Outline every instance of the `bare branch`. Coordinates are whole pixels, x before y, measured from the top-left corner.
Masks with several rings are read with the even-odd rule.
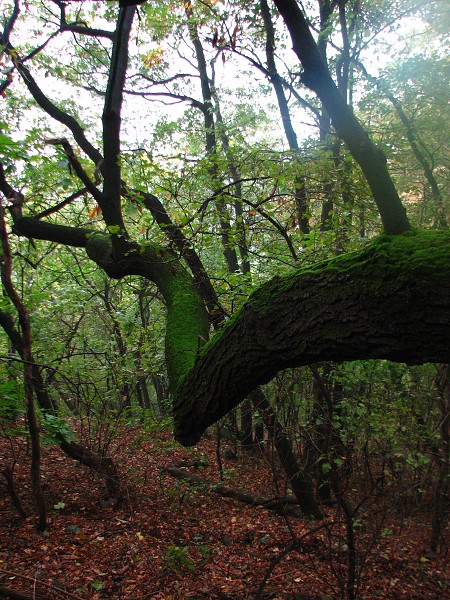
[[[56,138],[54,139],[47,139],[44,141],[48,144],[56,146],[61,145],[71,166],[79,178],[88,190],[101,206],[105,203],[105,196],[95,185],[84,170],[75,154],[71,145],[66,138]]]
[[[69,204],[83,195],[87,193],[87,188],[83,188],[72,194],[67,198],[56,205],[45,210],[38,214],[33,217],[38,220],[48,216],[57,212],[65,206]]]
[[[125,230],[120,204],[121,178],[120,155],[120,141],[121,111],[128,59],[128,44],[134,15],[136,7],[120,8],[114,39],[109,76],[102,118],[103,128],[103,143],[104,161],[102,170],[104,178],[104,194],[106,198],[106,205],[102,208],[105,221],[108,225],[119,225],[121,230]]]
[[[64,111],[59,108],[44,94],[13,46],[5,40],[3,35],[0,35],[0,42],[5,48],[6,53],[10,56],[13,63],[19,72],[26,86],[38,105],[54,119],[68,127],[78,144],[92,161],[97,165],[101,160],[101,154],[87,139],[82,128],[76,119]]]
[[[103,37],[113,41],[114,33],[110,31],[88,27],[88,26],[85,22],[79,21],[68,23],[66,17],[66,4],[59,0],[51,0],[60,10],[60,32],[69,31],[75,33],[93,37]]]

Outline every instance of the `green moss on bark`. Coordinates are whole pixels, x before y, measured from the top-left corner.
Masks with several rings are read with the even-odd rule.
[[[325,261],[306,269],[301,268],[284,277],[276,277],[253,292],[244,305],[200,351],[193,367],[180,381],[174,399],[175,434],[180,443],[191,444],[197,441],[203,429],[224,415],[258,385],[267,382],[281,369],[327,360],[352,360],[368,358],[381,358],[413,364],[424,362],[447,362],[450,358],[450,231],[412,231],[396,236],[381,236],[360,250]]]
[[[166,358],[171,387],[175,389],[183,375],[189,372],[195,362],[197,354],[208,338],[209,332],[209,317],[200,298],[198,291],[194,287],[192,281],[183,273],[178,273],[167,278],[164,293],[167,305],[166,344]]]
[[[258,303],[265,309],[276,291],[282,292],[287,290],[294,285],[298,285],[299,277],[307,278],[311,275],[316,276],[321,274],[334,273],[347,274],[359,284],[361,278],[365,280],[367,287],[376,293],[379,283],[379,277],[371,277],[380,269],[384,270],[383,286],[389,280],[389,274],[396,276],[405,269],[409,271],[414,270],[419,276],[421,270],[429,272],[431,266],[437,278],[448,279],[450,275],[450,231],[411,230],[399,235],[388,235],[384,234],[378,237],[369,244],[365,248],[323,261],[309,267],[297,269],[284,277],[276,277],[255,291],[249,298],[253,308],[257,308]]]
[[[194,365],[198,351],[209,337],[209,316],[205,308],[202,297],[195,285],[191,276],[182,265],[178,257],[165,248],[155,244],[141,247],[123,238],[113,238],[109,235],[97,233],[89,238],[86,248],[88,255],[111,277],[120,278],[126,275],[140,275],[154,282],[163,296],[166,304],[167,314],[165,345],[167,367],[171,388],[175,390],[180,380]]]
[[[410,230],[400,235],[390,235],[382,234],[362,249],[354,251],[322,261],[307,267],[301,267],[282,277],[277,276],[257,289],[250,295],[246,304],[227,321],[224,325],[199,352],[199,357],[207,354],[211,347],[217,344],[249,308],[258,311],[258,305],[264,313],[273,300],[275,294],[284,292],[293,286],[297,286],[303,277],[306,281],[311,276],[316,277],[322,273],[348,273],[355,282],[355,286],[360,284],[361,277],[374,294],[378,293],[379,277],[373,277],[374,272],[383,269],[387,277],[382,281],[385,286],[390,271],[393,276],[397,276],[403,269],[414,270],[419,274],[421,270],[429,271],[432,264],[437,279],[441,278],[448,280],[450,276],[450,230]]]

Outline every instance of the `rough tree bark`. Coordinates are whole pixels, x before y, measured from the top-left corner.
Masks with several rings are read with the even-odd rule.
[[[204,429],[232,409],[257,385],[268,381],[281,369],[328,360],[342,361],[369,358],[381,358],[410,363],[433,362],[449,362],[450,355],[450,232],[408,232],[401,236],[382,236],[363,250],[343,255],[282,277],[277,277],[255,291],[243,307],[200,352],[195,364],[178,387],[174,401],[175,438],[183,444],[193,444],[197,442]]]

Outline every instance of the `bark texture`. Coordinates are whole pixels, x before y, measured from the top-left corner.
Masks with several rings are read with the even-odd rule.
[[[363,250],[351,253],[323,262],[312,268],[296,270],[290,275],[275,278],[255,291],[243,307],[212,339],[199,353],[195,364],[178,386],[174,400],[175,438],[184,445],[195,444],[205,429],[239,404],[254,387],[270,380],[279,370],[326,360],[338,361],[373,358],[379,358],[415,364],[425,362],[450,362],[450,232],[406,232],[400,236],[382,236]]]

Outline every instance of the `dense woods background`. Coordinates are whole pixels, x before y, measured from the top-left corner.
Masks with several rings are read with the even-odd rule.
[[[374,0],[148,2],[126,8],[126,2],[3,1],[0,11],[0,236],[1,240],[0,355],[1,501],[0,596],[32,597],[28,559],[21,558],[22,549],[40,565],[48,551],[52,563],[35,574],[43,597],[272,597],[376,597],[439,598],[445,594],[446,530],[449,494],[450,318],[448,155],[449,9],[446,1]],[[107,519],[117,521],[104,555],[94,546],[83,558],[77,552]],[[153,503],[155,528],[143,533],[146,512]],[[208,569],[216,563],[230,570],[226,580]],[[63,553],[76,561],[66,572],[57,556]],[[185,451],[169,438],[174,429],[176,440],[196,448]],[[183,530],[190,519],[201,522],[196,531]],[[228,521],[241,524],[231,532],[219,528]],[[130,536],[142,547],[129,556]],[[119,562],[110,571],[106,559],[111,552]],[[249,567],[256,551],[262,561]]]

